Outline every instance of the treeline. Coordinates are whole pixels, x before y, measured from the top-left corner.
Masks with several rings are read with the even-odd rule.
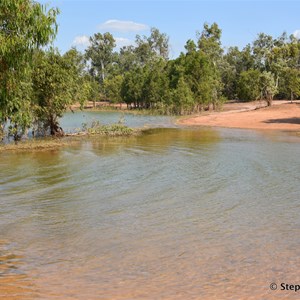
[[[86,51],[86,57],[91,65],[90,74],[99,84],[101,93],[110,100],[114,102],[122,101],[135,108],[154,109],[166,114],[188,114],[211,108],[216,110],[226,99],[245,101],[262,99],[270,106],[274,98],[281,99],[297,99],[300,95],[300,41],[294,35],[288,36],[284,32],[278,39],[261,32],[254,41],[241,50],[237,47],[231,47],[225,50],[221,44],[221,30],[215,22],[212,25],[204,24],[203,30],[197,33],[197,40],[187,40],[184,51],[174,60],[168,60],[169,46],[167,35],[160,33],[158,29],[152,27],[150,37],[136,37],[135,46],[123,47],[118,53],[113,51],[116,42],[110,33],[103,34],[96,34],[90,38],[90,45]]]
[[[8,133],[16,139],[25,134],[29,128],[33,128],[34,134],[64,135],[59,125],[59,119],[70,105],[76,102],[83,104],[87,100],[107,100],[117,103],[125,102],[131,108],[151,109],[164,114],[188,114],[207,109],[217,109],[227,99],[237,99],[243,101],[263,99],[271,106],[273,98],[297,99],[300,95],[300,41],[295,37],[284,33],[277,38],[261,33],[256,40],[241,50],[236,47],[231,47],[225,51],[221,44],[221,30],[215,22],[211,25],[205,24],[202,31],[198,32],[195,40],[190,39],[186,42],[185,49],[176,59],[169,60],[169,37],[153,27],[149,36],[136,36],[135,45],[124,47],[115,52],[116,41],[110,33],[97,33],[90,37],[90,44],[83,54],[73,48],[63,54],[50,46],[57,33],[56,17],[59,12],[57,8],[49,9],[32,0],[1,0],[0,5],[0,134],[7,129]]]

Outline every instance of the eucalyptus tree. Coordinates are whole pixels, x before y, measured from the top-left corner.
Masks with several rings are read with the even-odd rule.
[[[223,87],[220,69],[222,63],[222,59],[223,49],[221,45],[221,37],[222,31],[217,24],[216,22],[211,25],[204,23],[203,29],[201,33],[198,32],[198,46],[200,55],[200,60],[203,70],[202,78],[205,78],[205,83],[201,80],[202,81],[200,90],[203,90],[203,97],[198,93],[201,98],[203,103],[212,104],[214,109],[218,106],[218,104],[222,99],[222,93]]]
[[[138,35],[136,37],[136,45],[135,52],[140,63],[140,64],[145,65],[150,62],[154,59],[161,58],[168,61],[169,49],[169,37],[165,33],[161,33],[158,29],[153,27],[151,29],[151,33],[149,37],[145,36],[142,37]]]
[[[119,68],[119,72],[122,73],[128,72],[129,71],[137,65],[137,56],[135,52],[135,47],[132,45],[128,45],[130,46],[125,46],[121,48],[119,53],[118,58],[117,64]]]
[[[223,51],[221,44],[221,37],[222,31],[217,24],[218,23],[214,23],[211,25],[205,23],[203,27],[203,29],[201,33],[199,32],[197,33],[198,37],[198,46],[200,51],[206,54],[209,58],[214,64],[215,65],[217,65],[218,61],[221,59]]]
[[[55,8],[49,9],[35,1],[27,0],[1,0],[0,3],[0,121],[2,129],[7,121],[10,121],[10,131],[16,139],[20,137],[31,124],[32,118],[32,112],[30,98],[32,92],[31,85],[31,67],[33,51],[38,48],[47,45],[55,38],[57,31],[56,15],[60,12]]]
[[[275,41],[272,36],[268,35],[264,33],[259,33],[257,37],[253,42],[253,44],[252,49],[255,60],[255,67],[261,71],[270,71],[271,69],[271,54],[272,50],[275,46]]]
[[[102,83],[107,75],[109,66],[111,66],[114,60],[114,55],[113,50],[116,45],[115,40],[111,33],[106,32],[105,34],[97,33],[90,37],[90,46],[86,50],[86,58],[90,61],[91,67],[91,72],[94,76],[94,77],[98,78],[99,82]]]
[[[260,76],[260,87],[261,97],[259,98],[266,100],[268,106],[271,106],[273,101],[274,96],[277,94],[278,90],[276,82],[273,73],[265,71],[263,71]]]
[[[151,33],[147,40],[150,47],[157,55],[165,60],[167,60],[169,55],[169,38],[165,33],[161,33],[158,29],[153,27],[152,29],[151,27]]]

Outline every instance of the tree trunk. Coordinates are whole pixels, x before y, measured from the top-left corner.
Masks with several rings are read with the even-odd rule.
[[[52,117],[51,118],[49,121],[50,130],[50,134],[53,136],[60,137],[64,136],[65,134],[63,130],[59,125],[57,121]]]
[[[268,108],[270,106],[272,106],[273,97],[268,95],[267,96],[267,104]]]
[[[102,59],[101,61],[101,70],[102,82],[103,82],[105,78],[104,69],[104,65]]]
[[[14,137],[14,141],[17,143],[21,138],[21,137],[18,132],[18,125],[14,125],[14,129],[15,129],[13,136]]]

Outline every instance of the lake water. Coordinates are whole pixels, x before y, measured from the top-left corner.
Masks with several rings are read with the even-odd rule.
[[[87,111],[75,111],[74,113],[70,112],[66,113],[60,121],[61,126],[65,132],[72,132],[77,129],[81,129],[83,124],[88,124],[86,125],[91,126],[92,122],[98,121],[102,124],[111,124],[121,122],[130,127],[139,128],[167,127],[174,127],[173,117],[159,116],[136,114],[127,113],[111,112]]]
[[[294,134],[275,132],[261,132],[241,130],[196,128],[158,128],[149,130],[145,135],[126,138],[108,138],[98,137],[83,140],[78,144],[53,151],[9,153],[0,153],[0,299],[299,299],[300,292],[288,291],[270,291],[270,283],[300,284],[300,184],[300,138]]]

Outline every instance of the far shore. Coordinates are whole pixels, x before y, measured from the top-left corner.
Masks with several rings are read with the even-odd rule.
[[[225,103],[221,112],[205,112],[201,114],[181,118],[176,122],[181,125],[194,126],[201,126],[222,127],[248,129],[271,130],[296,131],[300,131],[300,100],[291,102],[287,100],[274,100],[272,107],[266,107],[264,101],[257,101],[245,103],[237,102]]]
[[[95,102],[91,101],[87,101],[83,106],[82,108],[85,110],[94,110],[92,109],[101,110],[128,110],[127,104],[123,103],[111,103],[108,101],[97,101]],[[70,107],[71,110],[77,110],[81,109],[81,107],[79,103],[74,103],[76,104],[72,104]]]

